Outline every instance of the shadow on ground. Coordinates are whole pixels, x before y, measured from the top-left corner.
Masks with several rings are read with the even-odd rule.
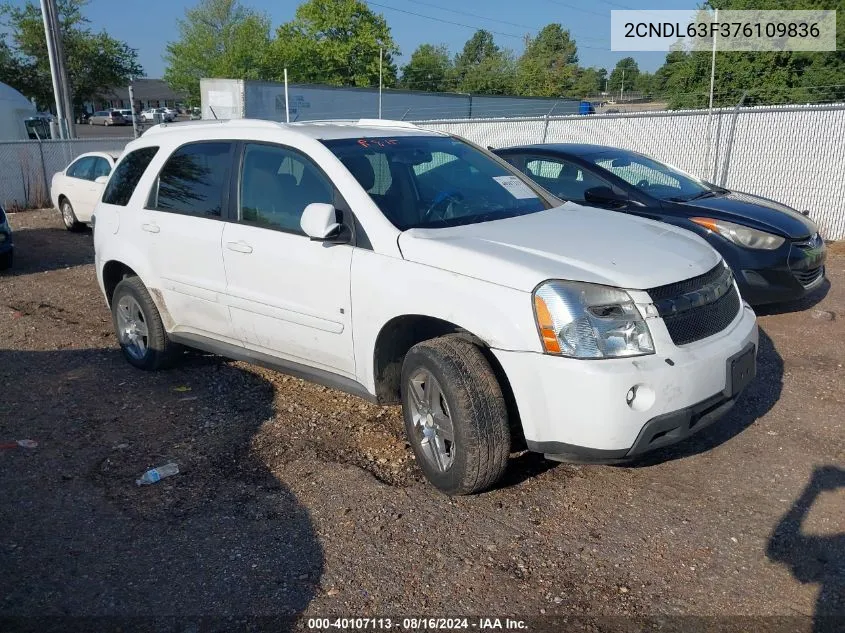
[[[780,398],[783,387],[784,362],[769,336],[760,327],[757,360],[757,375],[738,400],[735,406],[721,419],[681,443],[658,449],[627,465],[634,467],[652,466],[667,461],[690,456],[708,451],[726,442],[742,432],[771,409]]]
[[[829,280],[825,279],[819,287],[804,297],[796,301],[784,303],[777,303],[754,306],[755,313],[759,316],[764,316],[797,312],[808,310],[822,301],[830,291],[831,285]]]
[[[93,236],[91,230],[86,228],[78,232],[70,232],[63,228],[23,228],[14,230],[13,236],[15,248],[14,263],[12,267],[0,273],[3,276],[15,276],[49,271],[93,263],[94,259]]]
[[[221,361],[197,358],[169,372],[145,373],[130,367],[115,349],[32,352],[0,350],[0,414],[3,444],[16,439],[36,439],[38,448],[0,448],[0,592],[0,630],[94,630],[219,631],[240,630],[260,616],[271,630],[286,630],[315,596],[323,568],[323,555],[307,511],[250,451],[250,440],[262,423],[273,416],[272,387],[260,377]],[[146,469],[174,461],[182,472],[153,486],[137,487],[134,480]]]
[[[839,532],[826,535],[808,535],[803,533],[802,525],[821,493],[845,490],[845,470],[838,466],[829,465],[816,469],[803,492],[773,530],[766,552],[770,560],[786,565],[799,582],[820,585],[814,616],[813,633],[833,633],[845,630],[845,532],[842,523],[838,523]]]

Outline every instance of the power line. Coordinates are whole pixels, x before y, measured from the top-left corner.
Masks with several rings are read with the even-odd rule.
[[[475,30],[486,30],[491,33],[507,37],[515,38],[521,40],[524,36],[487,29],[480,29],[479,27],[443,19],[397,8],[381,4],[367,0],[363,0],[369,5],[418,17],[451,25],[458,26]]]
[[[557,5],[565,7],[569,9],[603,17],[609,17],[608,13],[602,13],[594,11],[563,2],[559,0],[545,0],[551,3]]]
[[[413,4],[426,6],[441,10],[460,15],[477,18],[488,21],[515,27],[520,28],[525,28],[534,31],[538,30],[542,27],[535,26],[531,26],[505,21],[500,20],[473,13],[458,10],[445,7],[439,5],[418,0],[411,0]]]

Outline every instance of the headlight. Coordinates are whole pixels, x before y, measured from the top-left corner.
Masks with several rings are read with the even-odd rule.
[[[611,287],[588,283],[552,280],[542,283],[534,292],[535,317],[545,352],[575,358],[611,358],[654,354],[654,345],[647,326],[630,296],[624,291]]]
[[[785,238],[741,225],[721,220],[699,217],[692,217],[691,221],[713,232],[717,233],[737,245],[752,249],[773,250],[784,244]]]

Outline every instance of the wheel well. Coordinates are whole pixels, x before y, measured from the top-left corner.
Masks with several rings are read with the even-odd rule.
[[[103,269],[103,281],[107,299],[110,306],[114,291],[119,282],[126,277],[137,276],[134,270],[119,261],[112,260],[106,263]]]
[[[60,194],[57,200],[60,207],[62,203],[65,200],[67,200],[67,198],[64,194]]]

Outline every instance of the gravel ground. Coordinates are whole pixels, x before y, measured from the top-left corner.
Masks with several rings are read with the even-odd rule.
[[[425,484],[403,435],[400,412],[266,370],[196,353],[175,369],[154,374],[136,371],[121,358],[94,274],[91,234],[65,232],[55,211],[11,214],[17,247],[15,269],[0,276],[0,442],[35,439],[38,448],[0,448],[0,630],[79,630],[94,622],[97,629],[194,631],[302,627],[313,617],[471,616],[470,629],[478,616],[527,618],[529,630],[635,630],[637,622],[686,629],[693,625],[735,630],[845,630],[845,439],[842,410],[845,403],[845,249],[832,249],[828,265],[829,287],[801,305],[770,310],[762,317],[758,377],[730,416],[693,439],[628,467],[559,465],[532,454],[513,455],[506,480],[493,492],[451,500]],[[176,460],[183,472],[154,486],[136,487],[135,480],[146,468]]]

